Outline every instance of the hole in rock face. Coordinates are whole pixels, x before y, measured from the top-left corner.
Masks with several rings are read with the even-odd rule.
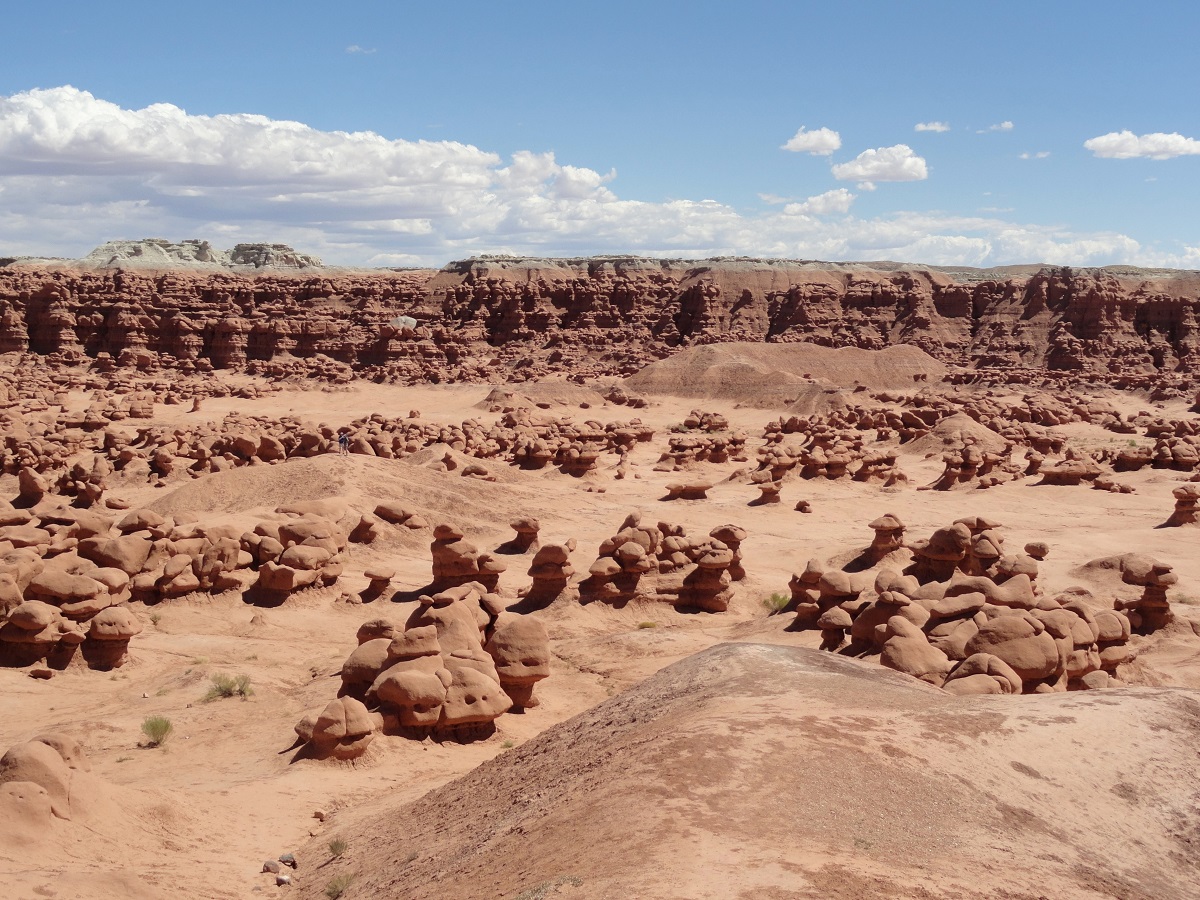
[[[466,695],[464,698],[465,702],[469,705],[477,702],[478,698],[472,695]]]
[[[541,665],[541,661],[536,658],[527,658],[521,660],[521,664],[525,666],[531,667],[535,667]]]

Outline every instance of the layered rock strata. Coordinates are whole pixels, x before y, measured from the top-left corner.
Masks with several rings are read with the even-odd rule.
[[[1110,268],[1072,271],[1066,268],[973,270],[760,260],[673,261],[621,258],[544,260],[480,258],[451,263],[439,271],[349,271],[315,268],[303,255],[259,244],[237,256],[246,269],[281,261],[297,269],[152,271],[117,259],[118,269],[14,264],[0,268],[0,352],[29,352],[76,360],[106,357],[133,365],[163,356],[214,367],[268,372],[277,367],[304,368],[302,360],[341,363],[360,376],[414,381],[495,380],[497,369],[518,362],[516,380],[565,371],[581,377],[628,373],[687,346],[725,341],[792,342],[874,349],[900,344],[917,346],[943,362],[985,371],[998,380],[1028,381],[1029,372],[1050,370],[1102,378],[1125,387],[1182,380],[1200,356],[1196,311],[1200,308],[1200,277],[1193,273]],[[188,250],[218,261],[219,252],[198,245]]]

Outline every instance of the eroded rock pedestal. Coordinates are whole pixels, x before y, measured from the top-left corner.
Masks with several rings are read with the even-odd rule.
[[[402,627],[380,618],[363,624],[358,633],[359,645],[342,666],[340,695],[321,712],[310,712],[295,728],[308,753],[319,757],[350,758],[363,754],[377,733],[466,741],[484,738],[494,732],[494,720],[508,710],[536,707],[535,685],[550,674],[550,639],[544,625],[535,618],[504,611],[504,601],[476,581],[420,598],[420,606]]]
[[[626,518],[617,534],[600,545],[598,558],[589,569],[589,577],[579,584],[580,602],[600,601],[622,606],[635,599],[668,603],[675,606],[714,612],[725,612],[733,596],[734,575],[742,576],[740,548],[746,532],[734,525],[722,526],[712,532],[727,537],[736,545],[736,550],[714,536],[701,540],[688,539],[684,527],[661,522],[656,526],[643,523],[641,513],[634,513]]]
[[[1075,587],[1050,598],[1038,585],[1038,560],[1047,556],[1046,546],[1031,542],[1023,553],[1006,553],[1000,524],[983,516],[968,516],[904,547],[900,540],[904,528],[894,515],[873,520],[874,542],[859,558],[872,564],[868,570],[845,572],[813,560],[791,580],[791,605],[796,610],[795,627],[821,629],[822,649],[867,658],[954,693],[1037,693],[1106,687],[1117,675],[1117,667],[1132,657],[1128,643],[1132,630],[1160,628],[1170,616],[1164,593],[1174,579],[1169,566],[1131,559],[1124,580],[1146,586],[1141,599],[1115,602],[1116,609],[1097,608],[1087,590]],[[911,562],[900,569],[900,554],[911,555]]]

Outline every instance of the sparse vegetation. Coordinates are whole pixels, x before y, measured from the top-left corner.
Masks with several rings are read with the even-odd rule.
[[[782,593],[776,592],[761,601],[763,606],[773,613],[781,611],[787,606],[790,601],[790,597]]]
[[[638,622],[637,629],[648,629],[657,627],[657,623],[648,621]]]
[[[336,858],[341,856],[348,848],[348,844],[343,838],[335,838],[329,842],[328,847],[331,857]]]
[[[237,696],[245,700],[254,694],[254,690],[250,687],[251,679],[245,675],[232,676],[221,673],[211,676],[212,685],[202,699],[204,703]]]
[[[574,876],[559,876],[559,877],[542,883],[519,894],[514,900],[543,900],[550,895],[551,890],[557,892],[557,888],[564,885],[578,887],[583,884],[582,879]]]
[[[514,741],[510,739],[503,742],[502,745],[502,749],[512,749],[515,745]]]
[[[149,620],[151,624],[157,627],[162,620],[162,614],[156,611],[149,614]]]
[[[326,897],[330,900],[338,900],[354,880],[354,875],[347,873],[343,873],[333,878],[326,887],[325,892]]]
[[[147,739],[149,747],[161,747],[173,732],[173,725],[169,719],[160,715],[146,717],[140,729]]]

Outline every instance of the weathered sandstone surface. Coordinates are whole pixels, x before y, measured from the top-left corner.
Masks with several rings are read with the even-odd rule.
[[[1198,882],[1192,847],[1199,819],[1192,798],[1200,781],[1188,758],[1197,735],[1194,694],[1178,689],[1112,691],[1102,707],[1084,693],[1043,697],[1035,727],[1004,697],[953,697],[881,669],[805,649],[755,644],[722,644],[673,664],[635,686],[410,803],[392,796],[346,829],[352,852],[331,862],[325,872],[354,872],[356,896],[489,898],[526,896],[675,898],[729,896],[861,898],[1117,897],[1172,900],[1195,896]],[[323,879],[297,892],[304,900],[321,898]],[[1170,790],[1159,792],[1150,772],[1158,767]],[[790,838],[773,844],[763,836],[782,833]],[[314,840],[305,851],[318,856],[323,848]]]

